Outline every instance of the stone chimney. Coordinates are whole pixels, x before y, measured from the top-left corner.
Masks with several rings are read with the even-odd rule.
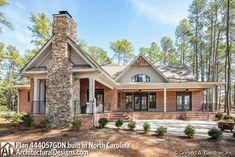
[[[46,116],[52,119],[53,125],[56,127],[64,127],[68,126],[68,120],[74,115],[72,103],[72,92],[73,81],[72,77],[71,66],[68,59],[68,50],[69,50],[67,42],[67,36],[73,40],[77,39],[76,38],[76,24],[72,18],[72,16],[66,11],[60,11],[59,14],[53,14],[53,27],[52,31],[53,35],[52,42],[52,51],[51,49],[52,58],[49,63],[47,67],[47,78],[46,101]]]
[[[59,37],[57,38],[63,39],[67,37],[69,37],[75,41],[76,40],[77,32],[77,25],[75,21],[73,20],[71,15],[66,11],[59,11],[59,14],[54,14],[53,17],[53,27],[52,32],[54,36],[55,37]]]

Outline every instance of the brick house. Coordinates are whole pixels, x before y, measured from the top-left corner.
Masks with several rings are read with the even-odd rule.
[[[67,126],[66,121],[74,116],[92,115],[96,118],[103,116],[113,119],[118,118],[145,119],[172,118],[179,118],[185,115],[189,118],[202,118],[202,116],[207,116],[207,112],[202,112],[208,106],[211,112],[215,111],[215,94],[213,96],[211,105],[207,106],[203,104],[203,91],[211,88],[214,94],[215,88],[223,84],[218,82],[197,82],[191,73],[186,68],[158,67],[153,64],[140,53],[128,66],[120,66],[114,65],[100,66],[84,52],[82,51],[76,43],[76,35],[77,25],[70,15],[67,11],[60,11],[59,14],[53,14],[53,35],[49,40],[32,59],[26,65],[21,71],[21,75],[29,78],[30,82],[30,86],[24,87],[19,87],[19,103],[18,108],[20,112],[27,112],[36,116],[46,116],[51,117],[55,126]]]

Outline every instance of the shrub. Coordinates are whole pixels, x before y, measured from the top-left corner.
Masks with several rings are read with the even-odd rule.
[[[106,118],[100,118],[98,122],[100,127],[100,128],[104,128],[107,123],[108,123],[108,119]]]
[[[224,115],[224,120],[233,120],[233,117],[229,115]]]
[[[119,128],[120,127],[123,125],[123,120],[119,119],[118,119],[115,124],[115,126]]]
[[[31,127],[34,122],[34,121],[33,117],[29,114],[25,114],[27,115],[23,115],[21,118],[22,122],[23,122],[23,126],[26,127]]]
[[[49,118],[45,118],[40,122],[40,126],[44,131],[48,131],[52,126],[51,120]]]
[[[71,124],[73,130],[79,131],[82,124],[82,120],[78,118],[74,118],[70,120],[70,124]]]
[[[223,133],[222,131],[216,128],[212,128],[212,129],[208,131],[208,135],[213,139],[217,139],[216,140],[222,137]]]
[[[7,112],[7,113],[3,115],[3,118],[10,122],[13,127],[14,125],[15,127],[16,123],[18,123],[21,121],[21,117],[25,114],[23,113],[11,112]]]
[[[188,124],[185,129],[184,132],[187,136],[187,137],[192,138],[193,138],[193,137],[195,133],[195,128],[190,124]]]
[[[225,115],[223,113],[219,112],[217,113],[216,113],[215,117],[219,120],[223,120]]]
[[[151,131],[151,128],[149,123],[147,122],[145,122],[143,126],[143,128],[145,132],[146,133]]]
[[[136,122],[133,121],[128,124],[128,128],[131,130],[134,130],[136,127]]]
[[[159,127],[159,129],[158,127],[156,131],[157,135],[157,136],[161,136],[165,135],[166,132],[167,134],[167,128],[165,127]]]
[[[235,139],[235,132],[233,132],[233,136]]]

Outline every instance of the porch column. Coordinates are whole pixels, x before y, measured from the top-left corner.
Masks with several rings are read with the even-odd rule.
[[[87,113],[92,113],[93,112],[92,109],[93,111],[93,106],[96,106],[92,104],[94,103],[95,92],[95,79],[93,78],[89,78],[89,104],[87,108]]]
[[[216,87],[213,87],[212,90],[212,112],[216,111],[215,110],[215,106],[216,102],[215,104],[216,99],[215,101],[216,95],[215,96],[216,92],[216,88],[215,90]]]
[[[167,90],[168,89],[164,88],[164,112],[168,111],[167,110],[167,105],[166,107],[167,103]]]

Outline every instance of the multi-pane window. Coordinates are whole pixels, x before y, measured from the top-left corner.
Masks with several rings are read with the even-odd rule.
[[[35,83],[36,93],[35,92],[35,97],[33,103],[33,113],[36,114],[43,114],[45,113],[45,109],[46,95],[46,79],[37,79]],[[27,96],[30,96],[30,93],[28,93],[29,95]],[[30,100],[29,98],[31,97],[28,97],[28,100]]]
[[[156,109],[156,93],[149,93],[149,108],[154,109]]]
[[[150,77],[148,75],[142,74],[136,74],[138,75],[134,75],[131,79],[131,82],[150,82]]]
[[[177,92],[176,100],[177,104],[176,105],[176,109],[179,111],[190,111],[191,109],[191,93],[189,92]]]
[[[118,98],[117,107],[120,108],[121,106],[121,93],[118,93]]]
[[[96,102],[96,106],[103,105],[104,101],[104,90],[102,89],[95,89],[95,94]],[[89,102],[89,88],[87,91],[87,102]]]
[[[126,109],[130,109],[132,106],[132,93],[127,93],[125,97],[125,99]]]

